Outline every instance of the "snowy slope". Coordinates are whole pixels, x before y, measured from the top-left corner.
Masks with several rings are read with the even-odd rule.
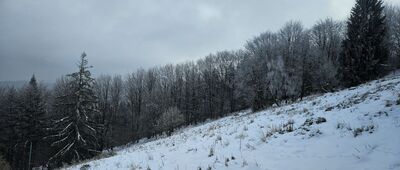
[[[92,169],[150,169],[154,170],[163,169],[180,170],[211,169],[286,170],[307,170],[368,169],[372,170],[395,169],[400,169],[400,106],[398,102],[400,91],[400,76],[394,76],[375,81],[358,87],[320,96],[313,96],[300,102],[270,109],[255,113],[243,112],[195,127],[190,127],[183,129],[171,136],[149,142],[132,145],[118,151],[115,156],[91,161],[70,167],[66,169],[78,169],[83,166]]]

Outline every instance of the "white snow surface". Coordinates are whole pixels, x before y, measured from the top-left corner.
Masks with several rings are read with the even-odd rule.
[[[278,107],[273,107],[253,114],[248,111],[236,113],[230,116],[196,126],[188,127],[179,130],[170,136],[120,147],[112,157],[88,161],[65,168],[67,169],[79,169],[84,165],[90,169],[147,169],[156,170],[160,169],[175,170],[217,169],[276,170],[342,170],[346,169],[357,170],[361,169],[370,170],[400,169],[400,106],[397,102],[400,92],[400,76],[391,76],[356,87],[337,92],[311,96],[298,102]],[[281,133],[275,131],[270,137],[265,137],[267,133],[285,125],[290,120],[294,121],[294,131]],[[303,125],[306,119],[314,118],[312,126]],[[354,132],[358,128],[367,130],[355,137]],[[326,122],[316,124],[315,120],[319,117],[325,118]]]

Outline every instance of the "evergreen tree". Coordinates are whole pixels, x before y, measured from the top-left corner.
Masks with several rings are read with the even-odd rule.
[[[347,23],[347,34],[345,39],[343,42],[343,49],[340,61],[340,76],[345,86],[353,86],[369,80],[375,79],[385,73],[385,66],[388,56],[388,50],[384,43],[385,35],[387,31],[385,21],[385,17],[383,13],[383,2],[380,0],[357,0],[355,5],[352,9],[351,15]]]
[[[0,125],[0,130],[2,134],[0,137],[0,150],[4,155],[13,168],[18,169],[23,169],[21,158],[21,154],[20,150],[21,147],[23,134],[20,127],[20,100],[18,91],[13,87],[8,88],[4,95],[5,100],[2,103],[2,111]]]
[[[34,74],[29,82],[29,83],[24,89],[22,93],[22,102],[21,111],[23,114],[24,129],[26,129],[26,140],[31,142],[41,140],[44,130],[46,109],[45,106],[44,96],[43,92],[38,85]]]
[[[44,137],[45,131],[46,112],[44,96],[43,90],[39,87],[37,82],[35,76],[33,75],[27,86],[23,89],[21,99],[22,100],[21,107],[21,129],[24,134],[23,137],[24,146],[26,154],[26,159],[29,160],[26,166],[29,168],[32,162],[36,161],[31,153],[36,153],[37,149],[38,142]]]
[[[68,75],[66,81],[64,81],[66,87],[56,96],[55,109],[61,116],[55,123],[54,130],[56,130],[56,134],[49,137],[54,137],[58,140],[52,143],[52,146],[59,146],[60,149],[57,151],[55,155],[50,158],[50,162],[55,163],[58,165],[63,162],[70,163],[74,161],[91,158],[92,157],[99,153],[99,146],[97,136],[100,131],[101,126],[93,120],[99,115],[97,103],[97,97],[96,97],[93,89],[94,81],[89,70],[88,61],[84,52],[79,63],[79,71]]]

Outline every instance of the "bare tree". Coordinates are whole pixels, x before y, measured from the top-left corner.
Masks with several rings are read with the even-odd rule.
[[[384,8],[384,11],[386,18],[385,17],[388,32],[386,40],[386,45],[388,46],[389,50],[389,62],[388,62],[392,70],[395,69],[400,68],[400,6],[389,5]]]
[[[131,115],[131,131],[132,139],[138,133],[139,127],[139,119],[142,114],[144,97],[145,86],[144,81],[145,72],[142,68],[135,73],[130,74],[127,79],[126,85],[126,89],[127,91],[126,96],[128,101],[128,105],[130,109]],[[136,134],[135,133],[136,130]]]

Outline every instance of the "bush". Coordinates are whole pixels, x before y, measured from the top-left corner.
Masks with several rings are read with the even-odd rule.
[[[116,155],[116,152],[112,150],[110,150],[106,152],[102,152],[101,154],[95,156],[93,159],[97,159],[95,160],[100,159],[111,157]]]
[[[225,161],[225,166],[228,167],[229,165],[229,163],[230,159],[228,158],[226,158]]]
[[[354,129],[353,133],[354,137],[356,137],[362,134],[363,130],[363,128],[361,127]]]
[[[269,132],[268,130],[265,134],[263,133],[261,137],[261,141],[263,142],[267,142],[267,139],[271,137],[275,132],[276,131],[271,130]]]
[[[214,154],[214,149],[215,148],[211,147],[209,152],[208,157],[212,157]]]
[[[307,118],[305,122],[304,122],[302,126],[311,126],[314,122],[313,123],[313,118]]]
[[[350,126],[350,125],[347,124],[342,122],[338,122],[336,126],[337,129],[345,129],[349,131],[353,130],[352,129]]]
[[[310,126],[314,124],[314,123],[318,124],[323,123],[327,121],[326,118],[322,117],[319,117],[315,119],[314,118],[310,118],[306,119],[306,120],[303,124],[302,126]]]
[[[80,170],[88,170],[90,167],[90,165],[86,164],[84,166],[83,164],[80,168]]]
[[[268,138],[269,138],[275,134],[276,133],[281,134],[290,133],[288,132],[293,132],[295,130],[294,125],[294,120],[290,119],[287,123],[281,124],[277,126],[275,125],[270,126],[270,128],[267,132],[262,134],[261,139],[262,142],[266,142]]]
[[[309,134],[310,139],[312,137],[313,137],[321,135],[322,133],[319,129],[316,129],[312,130]]]
[[[356,137],[360,135],[364,132],[367,132],[371,134],[372,133],[375,131],[375,127],[374,125],[371,125],[367,126],[362,126],[354,129],[353,132],[354,137]]]
[[[288,121],[285,125],[284,123],[283,127],[284,131],[289,132],[293,132],[294,130],[294,126],[293,128],[294,122],[295,121],[291,119],[289,120]]]
[[[165,131],[169,133],[170,134],[173,130],[175,128],[183,124],[184,122],[184,116],[177,107],[171,107],[166,111],[163,113],[162,113],[157,122],[157,128],[161,131]]]

